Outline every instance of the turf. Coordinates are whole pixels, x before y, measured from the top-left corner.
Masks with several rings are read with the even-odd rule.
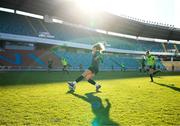
[[[80,82],[76,87],[76,91],[73,93],[68,91],[66,81],[75,79],[81,72],[72,72],[70,75],[59,72],[52,72],[48,73],[44,72],[7,72],[5,73],[0,73],[0,125],[10,126],[15,125],[19,126],[24,125],[38,125],[47,126],[51,125],[64,126],[117,126],[115,125],[123,126],[176,126],[180,126],[180,73],[161,73],[159,77],[154,78],[155,82],[154,83],[150,82],[150,78],[145,73],[133,72],[102,72],[98,74],[95,80],[102,85],[101,92],[97,93],[95,92],[95,87],[89,84],[85,81]]]

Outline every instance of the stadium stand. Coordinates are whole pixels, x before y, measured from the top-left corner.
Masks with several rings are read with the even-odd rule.
[[[53,60],[53,66],[56,67],[60,67],[59,59],[53,54],[51,52],[43,50],[29,51],[31,50],[4,50],[6,51],[1,51],[0,54],[0,64],[3,64],[5,66],[19,66],[23,67],[21,66],[28,67],[28,66],[35,67],[42,67],[46,68],[47,66],[48,61],[49,59]]]
[[[46,31],[42,26],[40,20],[33,18],[28,17],[26,18],[30,25],[33,30],[34,28],[34,32],[38,35],[40,32],[46,32]]]
[[[180,44],[176,44],[177,47],[180,52]]]
[[[70,41],[81,42],[85,42],[92,43],[93,45],[93,41],[95,43],[97,41],[105,41],[110,44],[112,48],[124,49],[129,50],[141,51],[145,51],[150,50],[156,52],[163,52],[163,48],[161,44],[161,43],[152,42],[148,41],[142,41],[130,39],[125,38],[115,37],[102,35],[99,37],[91,37],[81,38],[73,40]],[[91,39],[92,38],[94,39]]]
[[[129,69],[138,69],[139,65],[139,63],[138,59],[130,57],[120,56],[116,54],[104,54],[104,60],[102,64],[100,66],[101,69],[112,69],[112,65],[114,68],[115,69],[120,69],[120,65],[121,63],[125,64],[125,66]],[[83,66],[83,68],[87,69],[89,66],[90,65],[92,56],[91,53],[79,53],[63,51],[58,50],[54,52],[56,53],[55,54],[60,58],[62,57],[66,58],[70,66],[75,69],[79,68],[79,65],[82,64]]]
[[[168,43],[170,44],[164,44],[160,43],[149,41],[137,40],[114,36],[96,32],[94,31],[76,27],[65,24],[51,23],[44,22],[43,20],[38,19],[4,12],[0,12],[0,16],[3,17],[0,21],[0,33],[6,33],[38,37],[41,32],[47,32],[54,36],[52,39],[74,42],[74,43],[93,44],[97,42],[105,42],[109,44],[113,48],[129,50],[138,51],[145,51],[149,50],[153,52],[164,52],[164,46],[168,50],[175,49],[174,44]],[[91,61],[91,53],[64,51],[58,50],[52,53],[51,51],[45,50],[21,50],[16,47],[14,47],[18,50],[6,50],[0,52],[0,64],[8,66],[26,66],[43,67],[47,67],[48,59],[52,59],[54,67],[61,67],[60,58],[63,57],[67,59],[69,64],[73,69],[78,69],[81,63],[85,69],[90,65]],[[112,67],[115,69],[120,69],[120,64],[124,64],[129,69],[138,69],[140,65],[139,64],[139,59],[134,57],[128,56],[121,56],[117,54],[107,54],[104,58],[104,62],[100,66],[101,69],[112,69]],[[163,68],[163,63],[159,62],[160,67]],[[179,50],[180,50],[180,45],[176,45]]]
[[[4,33],[8,33],[24,35],[33,36],[37,36],[41,32],[51,32],[49,33],[56,37],[53,39],[58,39],[60,40],[76,42],[81,43],[92,44],[98,41],[105,41],[110,44],[112,48],[124,49],[129,50],[143,51],[150,50],[156,52],[163,52],[163,48],[161,44],[161,43],[146,41],[136,40],[118,37],[107,35],[93,31],[87,30],[81,28],[77,28],[75,27],[62,24],[52,23],[46,23],[39,19],[32,18],[13,14],[4,12],[0,12],[0,16],[4,17],[0,22],[0,32]]]
[[[166,43],[165,46],[167,50],[171,50],[175,49],[174,46],[174,44],[170,43]]]
[[[140,65],[140,58],[139,56],[125,55],[113,54],[109,54],[105,53],[103,57],[103,61],[100,65],[100,69],[105,70],[113,70],[111,69],[120,70],[121,68],[121,64],[124,64],[126,68],[126,69],[130,70],[139,69]],[[91,52],[87,53],[85,52],[65,51],[59,50],[57,50],[53,53],[60,58],[62,57],[67,59],[68,62],[72,69],[79,69],[79,65],[82,64],[84,69],[87,69],[89,66],[91,62],[92,55]],[[156,64],[160,69],[164,69],[165,68],[163,64],[162,64],[160,59],[158,59]]]
[[[4,12],[0,12],[0,17],[2,17],[4,18],[1,18],[0,23],[0,32],[5,33],[19,34],[22,35],[35,36],[35,34],[30,26],[26,20],[25,16],[22,16],[9,13]]]

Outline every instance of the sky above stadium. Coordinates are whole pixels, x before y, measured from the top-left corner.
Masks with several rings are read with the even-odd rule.
[[[157,22],[167,24],[171,24],[175,26],[176,27],[180,28],[180,9],[179,4],[180,6],[180,0],[79,0],[80,6],[87,10],[95,12],[97,10],[102,10],[107,11],[114,14],[119,15],[124,15],[133,17],[145,20]]]

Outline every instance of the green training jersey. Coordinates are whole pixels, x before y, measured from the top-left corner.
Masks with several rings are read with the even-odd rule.
[[[124,68],[126,66],[124,64],[120,64],[120,67]]]
[[[97,51],[93,54],[91,66],[97,68],[99,68],[99,64],[103,62],[103,55],[98,51]]]
[[[66,59],[63,58],[61,61],[62,65],[64,65],[64,66],[68,64],[66,60]]]
[[[155,64],[155,56],[151,55],[150,55],[146,57],[146,64],[149,66],[154,66]]]

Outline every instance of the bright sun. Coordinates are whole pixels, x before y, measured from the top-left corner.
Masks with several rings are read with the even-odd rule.
[[[173,1],[178,1],[178,3],[176,2],[172,3],[174,2],[166,0],[75,0],[78,6],[82,11],[92,15],[97,15],[99,11],[105,11],[119,16],[124,15],[149,21],[165,23],[172,24],[176,24],[174,25],[180,24],[179,22],[180,20],[178,11],[180,10],[178,5],[179,1],[180,0],[175,0]]]

